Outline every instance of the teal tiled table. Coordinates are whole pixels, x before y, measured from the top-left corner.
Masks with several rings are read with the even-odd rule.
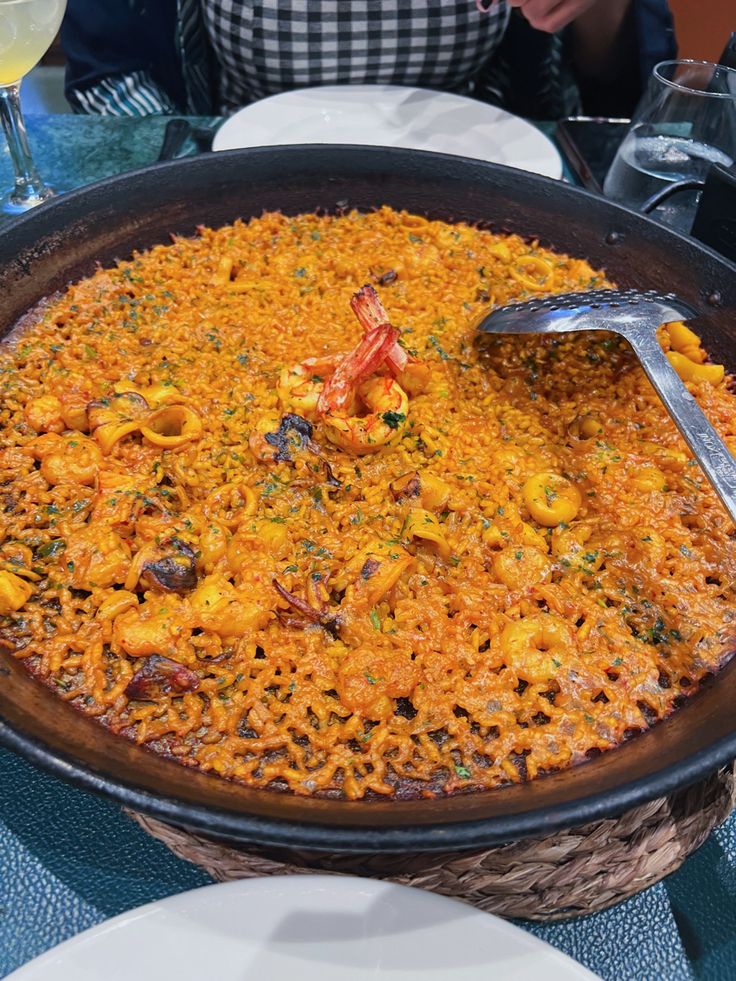
[[[53,945],[132,907],[211,882],[208,874],[179,859],[143,831],[112,804],[68,786],[6,752],[0,750],[0,978]],[[607,981],[676,981],[695,979],[731,981],[736,978],[736,818],[729,819],[679,871],[660,884],[609,911],[555,925],[521,924],[586,965]],[[61,116],[30,118],[29,129],[38,164],[46,178],[65,188],[154,162],[163,139],[164,119],[126,120]],[[10,182],[7,149],[0,147],[0,187]]]

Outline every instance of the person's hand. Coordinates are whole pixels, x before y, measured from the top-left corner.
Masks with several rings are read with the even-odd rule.
[[[555,33],[561,30],[598,3],[598,0],[509,0],[509,6],[518,8],[532,27],[538,30],[550,33]]]

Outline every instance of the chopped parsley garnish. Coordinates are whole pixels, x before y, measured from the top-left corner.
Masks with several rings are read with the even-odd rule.
[[[48,542],[38,548],[36,555],[40,558],[52,558],[62,553],[66,548],[66,542],[62,539],[57,539]]]
[[[431,346],[435,349],[442,360],[446,361],[451,359],[451,355],[448,354],[442,347],[437,339],[434,335],[429,335],[428,340]]]
[[[403,413],[392,411],[391,410],[382,414],[382,418],[385,424],[390,428],[395,430],[398,429],[400,425],[404,423],[406,419],[406,415]]]
[[[653,627],[647,629],[645,642],[655,646],[664,643],[667,639],[667,635],[665,631],[665,624],[662,618],[658,617]]]

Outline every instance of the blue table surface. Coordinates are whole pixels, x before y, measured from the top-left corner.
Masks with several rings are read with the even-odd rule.
[[[74,934],[139,905],[212,882],[202,869],[174,857],[167,848],[146,834],[114,805],[62,783],[10,753],[0,750],[0,977]],[[693,979],[736,979],[736,817],[730,818],[673,876],[612,910],[558,924],[521,923],[523,927],[577,959],[608,981],[675,981]],[[40,170],[60,187],[71,187],[155,161],[161,142],[166,119],[122,120],[57,116],[29,118],[28,128]],[[0,188],[11,182],[7,148],[0,147]]]

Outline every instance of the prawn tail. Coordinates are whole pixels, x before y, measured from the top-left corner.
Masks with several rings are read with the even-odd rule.
[[[323,386],[317,405],[318,411],[321,415],[330,411],[345,411],[352,401],[358,384],[377,370],[383,363],[388,352],[399,338],[399,332],[387,322],[368,331],[353,351],[344,357],[337,365],[332,375]]]
[[[373,328],[389,323],[388,316],[375,289],[370,285],[365,285],[354,293],[350,301],[350,306],[366,333]]]
[[[379,326],[385,328],[389,324],[388,315],[375,289],[370,285],[365,285],[354,294],[350,302],[351,307],[363,329],[367,333]],[[406,367],[408,356],[405,350],[399,345],[398,336],[388,350],[385,359],[386,365],[395,377]]]

